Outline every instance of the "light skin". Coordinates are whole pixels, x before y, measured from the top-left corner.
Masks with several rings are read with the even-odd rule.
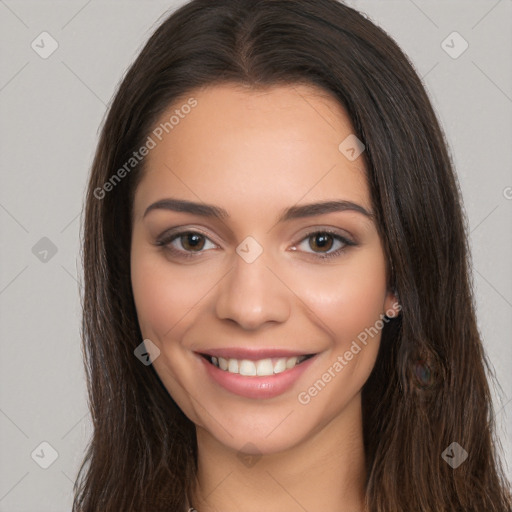
[[[298,394],[308,390],[345,353],[363,330],[376,324],[383,314],[398,315],[397,299],[387,285],[386,256],[374,220],[363,155],[351,162],[337,147],[355,129],[339,103],[322,90],[301,84],[254,90],[227,83],[193,91],[170,107],[162,119],[193,96],[198,105],[168,133],[146,157],[146,171],[134,195],[131,260],[132,284],[141,333],[158,347],[161,353],[152,364],[174,400],[196,426],[198,445],[198,476],[190,503],[201,512],[309,511],[354,512],[363,510],[365,472],[360,391],[375,364],[380,340],[380,331],[306,404],[298,402]],[[268,400],[237,396],[210,379],[197,351],[232,346],[265,348],[276,347],[317,354],[290,389]],[[146,209],[166,197],[211,204],[224,209],[230,216],[220,219],[161,208]],[[344,200],[358,205],[371,215],[351,209],[277,221],[286,208],[314,203]],[[250,235],[264,251],[249,264],[235,250]],[[155,244],[173,228],[173,233],[201,232],[197,249],[186,236],[167,243],[176,253]],[[333,235],[317,239],[327,228]],[[355,244],[343,244],[334,234]],[[334,253],[344,249],[326,260],[321,255]],[[193,253],[189,260],[177,255]]]

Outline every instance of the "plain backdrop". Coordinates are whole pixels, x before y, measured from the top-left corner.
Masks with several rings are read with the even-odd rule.
[[[91,432],[80,343],[79,254],[80,215],[87,178],[105,109],[127,67],[164,16],[184,1],[38,1],[0,0],[0,138],[1,160],[0,221],[2,241],[0,267],[1,350],[0,371],[0,512],[59,512],[71,509],[73,483]],[[512,153],[512,1],[355,0],[350,3],[387,31],[408,55],[422,78],[447,136],[461,186],[471,237],[475,291],[479,324],[487,354],[503,390],[495,389],[495,416],[508,474],[511,479],[512,357]]]

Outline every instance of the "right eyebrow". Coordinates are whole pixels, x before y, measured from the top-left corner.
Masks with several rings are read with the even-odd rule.
[[[158,209],[170,210],[172,211],[189,213],[206,217],[213,217],[221,219],[230,217],[229,213],[222,208],[216,206],[203,203],[198,203],[186,200],[182,200],[170,198],[166,198],[158,201],[150,205],[145,211],[143,217],[145,217],[150,211]]]

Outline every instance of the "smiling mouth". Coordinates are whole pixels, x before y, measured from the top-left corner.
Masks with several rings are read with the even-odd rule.
[[[207,354],[199,354],[211,364],[219,369],[227,372],[244,376],[269,376],[287,371],[298,365],[317,354],[312,354],[288,357],[268,358],[256,360],[228,358],[211,356]]]

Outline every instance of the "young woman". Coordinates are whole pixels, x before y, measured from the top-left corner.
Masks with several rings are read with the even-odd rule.
[[[232,512],[287,511],[376,512],[511,511],[511,498],[495,447],[487,364],[477,328],[470,284],[467,241],[458,188],[444,139],[420,79],[392,39],[358,12],[333,0],[194,0],[177,10],[156,30],[122,81],[104,124],[92,170],[85,207],[83,333],[94,433],[77,481],[74,512],[165,511]]]

